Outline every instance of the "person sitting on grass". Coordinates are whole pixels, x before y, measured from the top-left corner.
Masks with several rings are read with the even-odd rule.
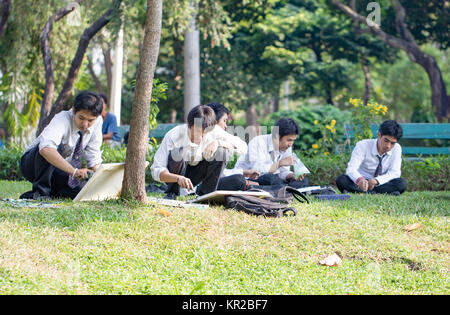
[[[180,187],[192,192],[195,186],[199,185],[196,191],[197,196],[210,193],[216,190],[221,173],[225,167],[230,153],[228,149],[246,152],[246,144],[237,142],[234,144],[234,137],[221,128],[216,126],[216,117],[214,112],[210,107],[203,105],[198,105],[189,112],[187,118],[187,123],[171,129],[164,137],[154,157],[154,161],[150,169],[154,180],[168,184],[166,198],[175,199],[180,193]]]
[[[309,180],[303,175],[296,177],[289,167],[294,164],[295,160],[292,151],[292,147],[300,132],[300,128],[293,118],[282,118],[277,122],[272,130],[271,134],[257,136],[250,141],[248,145],[248,151],[246,155],[241,155],[236,163],[235,168],[246,170],[255,170],[261,174],[256,180],[261,185],[267,186],[278,185],[288,185],[294,188],[309,187]]]
[[[112,113],[107,111],[108,107],[108,100],[107,96],[103,94],[98,94],[102,98],[103,104],[103,109],[101,114],[103,119],[102,129],[102,133],[103,141],[111,147],[120,147],[122,143],[121,144],[121,140],[118,129],[116,116]]]
[[[58,113],[54,117],[43,131],[31,144],[26,150],[20,161],[20,170],[24,177],[32,183],[32,190],[21,195],[20,199],[47,199],[51,197],[64,197],[75,198],[85,182],[81,180],[88,178],[88,172],[95,171],[102,162],[100,149],[102,142],[102,119],[101,115],[103,103],[99,95],[88,91],[82,91],[75,99],[72,109]],[[85,160],[88,168],[82,168],[81,164],[82,156]]]
[[[259,175],[259,173],[255,170],[245,170],[234,168],[232,169],[224,169],[218,184],[217,190],[232,190],[230,191],[245,190],[250,185],[258,186],[258,182],[254,181]],[[205,105],[211,107],[214,111],[216,116],[217,124],[215,128],[221,128],[226,131],[228,127],[228,120],[231,113],[229,109],[222,104],[214,102],[216,103],[210,103]],[[233,137],[235,142],[237,143],[241,142],[246,148],[247,144],[238,137]]]
[[[402,194],[406,189],[407,184],[405,180],[400,178],[401,174],[402,150],[398,142],[401,138],[403,134],[402,128],[395,120],[387,120],[381,124],[377,135],[377,139],[367,139],[359,141],[356,145],[352,153],[345,175],[341,175],[336,179],[336,183],[339,190],[344,193],[364,192],[373,193],[384,193],[396,195]]]

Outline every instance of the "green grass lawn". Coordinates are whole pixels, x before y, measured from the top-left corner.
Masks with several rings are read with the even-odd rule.
[[[37,208],[14,208],[0,201],[0,294],[300,294],[449,294],[449,235],[450,191],[440,192],[416,192],[406,193],[400,197],[368,195],[353,195],[350,201],[324,202],[315,201],[308,205],[296,203],[299,215],[282,219],[257,217],[216,207],[205,210],[163,207],[153,204],[145,206],[117,201],[78,203],[61,201],[59,209]],[[16,198],[30,187],[29,183],[0,181],[0,198]],[[318,261],[336,252],[344,259],[340,267],[322,267]],[[408,233],[402,228],[410,223],[421,223],[423,227]],[[160,213],[161,209],[171,212],[171,216],[165,216]]]

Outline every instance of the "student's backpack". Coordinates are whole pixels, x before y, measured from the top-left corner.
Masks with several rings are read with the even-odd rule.
[[[254,196],[236,195],[232,195],[225,197],[225,207],[228,208],[254,215],[261,215],[269,217],[294,216],[298,213],[296,209],[287,205],[295,199],[299,201],[309,203],[309,201],[305,195],[290,187],[285,186],[271,192],[272,197],[259,198]],[[256,189],[252,189],[248,191],[263,191]]]

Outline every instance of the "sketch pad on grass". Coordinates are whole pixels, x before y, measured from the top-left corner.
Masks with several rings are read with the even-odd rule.
[[[74,200],[74,202],[81,201],[99,201],[107,199],[114,199],[118,197],[121,191],[124,172],[124,167],[125,163],[106,163],[100,165],[96,171],[77,195]],[[146,166],[149,164],[147,161]]]
[[[239,195],[254,196],[262,198],[263,197],[272,197],[272,195],[268,192],[262,191],[258,192],[242,191],[217,190],[208,194],[200,196],[195,199],[189,201],[189,202],[194,203],[208,202],[211,203],[223,203],[225,199],[226,196],[233,195]]]

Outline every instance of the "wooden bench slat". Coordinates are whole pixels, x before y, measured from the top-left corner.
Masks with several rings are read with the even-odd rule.
[[[421,155],[419,154],[428,155],[436,155],[441,154],[446,155],[450,154],[450,147],[403,147],[402,145],[402,153],[404,154]]]

